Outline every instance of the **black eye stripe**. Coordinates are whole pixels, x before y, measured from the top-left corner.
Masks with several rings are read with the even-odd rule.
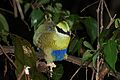
[[[63,31],[62,29],[57,26],[56,27],[58,32],[65,34],[70,35],[70,34],[69,30],[68,32]]]
[[[57,26],[56,27],[58,32],[62,33],[66,34],[65,33],[62,29]]]

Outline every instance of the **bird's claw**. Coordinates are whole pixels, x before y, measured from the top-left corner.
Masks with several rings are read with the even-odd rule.
[[[53,62],[52,63],[48,63],[47,66],[49,66],[53,68],[57,67],[56,66]]]
[[[53,68],[57,67],[56,66],[53,62],[46,65],[51,68],[50,69],[49,72],[50,70],[50,77],[52,77],[53,73],[52,75],[53,71]]]

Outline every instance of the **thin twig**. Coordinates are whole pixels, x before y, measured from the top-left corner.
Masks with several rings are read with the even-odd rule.
[[[14,53],[14,47],[12,46],[2,46],[2,47],[7,55],[9,53]],[[3,53],[1,49],[0,50],[0,55],[4,54]]]
[[[21,7],[20,4],[19,0],[15,0],[16,2],[17,7],[20,14],[22,20],[24,20],[24,15]]]
[[[30,32],[31,30],[29,24],[24,20],[22,20],[27,27]]]
[[[24,67],[21,73],[18,77],[17,80],[21,80],[23,76],[25,73]]]
[[[113,24],[114,20],[117,15],[116,13],[112,19],[111,18],[109,23],[106,28],[107,29],[109,29],[112,24]]]
[[[26,80],[33,80],[29,77],[31,76],[26,74],[25,77],[26,75]]]
[[[94,76],[95,72],[94,68],[92,68],[92,72],[93,70],[91,80],[94,80]]]
[[[10,0],[9,1],[11,6],[13,7],[13,3],[12,5],[13,2]]]
[[[99,42],[99,23],[100,25],[99,21],[100,19],[99,18],[100,14],[99,14],[101,2],[100,0],[98,7],[96,11],[97,13],[97,30],[98,34],[97,32],[98,40],[97,42]],[[97,49],[100,49],[98,47],[97,45]]]
[[[109,10],[105,1],[103,1],[108,14],[110,19],[110,21],[106,28],[107,29],[109,29],[112,24],[113,23],[116,16],[116,15],[115,13],[112,19],[112,17]]]
[[[17,67],[13,61],[5,52],[2,46],[0,44],[0,47],[2,51],[9,61],[13,64],[16,69]]]
[[[98,27],[97,29],[98,35],[97,34],[98,38],[97,44],[98,42],[97,46],[97,50],[98,50],[100,46],[99,43],[99,15],[101,14],[99,14],[101,2],[100,0],[98,7],[96,11],[97,13],[97,17]],[[97,80],[98,74],[97,72],[96,75],[96,80]]]
[[[17,9],[16,2],[15,0],[12,0],[13,2],[14,14],[15,18],[18,17]]]
[[[86,65],[86,80],[89,78],[87,78],[88,76],[88,70]]]
[[[100,25],[101,23],[100,30],[100,34],[102,32],[103,28],[103,0],[101,0],[101,8],[100,21]]]
[[[112,17],[109,10],[105,1],[103,1],[108,14],[110,18],[111,20],[112,18]]]
[[[72,76],[70,79],[70,80],[74,80],[73,79],[77,73],[78,73],[82,66],[80,66],[77,70]]]
[[[91,61],[87,62],[88,63],[85,62],[81,63],[81,65],[73,75],[70,79],[71,80],[72,80],[79,71],[83,66],[88,67],[89,64],[90,66]]]
[[[96,80],[99,80],[99,72],[100,64],[99,60],[99,56],[98,54],[97,61],[97,69],[96,76]]]
[[[10,14],[15,14],[13,12],[2,8],[0,8],[0,10],[6,12]]]
[[[96,9],[97,14],[97,18],[98,26],[97,30],[98,34],[97,33],[98,38],[97,43],[97,50],[101,49],[100,48],[99,37],[100,33],[99,28],[100,30],[100,25],[99,27],[100,23],[99,24],[100,20],[99,22],[100,17],[99,19],[100,16],[99,11],[100,13],[100,9],[102,2],[102,0],[100,0],[97,10]],[[96,68],[97,68],[96,76],[96,80],[100,79],[99,78],[99,74],[98,76],[99,72],[99,54],[97,57],[97,64]],[[102,21],[102,20],[101,19],[101,21]]]
[[[99,2],[100,1],[97,1],[93,3],[89,5],[88,5],[79,12],[81,13],[87,9],[88,8]]]
[[[5,61],[4,70],[4,77],[5,77],[8,69],[7,66],[7,61]],[[5,58],[5,60],[6,60],[6,59]]]
[[[17,16],[17,12],[14,12],[14,13],[11,11],[1,8],[0,9],[0,10],[6,12],[10,14],[15,15],[16,18]],[[31,31],[30,27],[26,21],[24,20],[22,20],[27,27],[29,31]],[[16,11],[16,10],[15,9],[15,11]]]

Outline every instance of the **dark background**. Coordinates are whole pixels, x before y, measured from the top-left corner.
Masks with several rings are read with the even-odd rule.
[[[60,0],[60,1],[62,4],[63,5],[63,9],[65,9],[69,10],[72,14],[76,14],[80,16],[90,16],[96,19],[96,10],[98,6],[98,3],[97,3],[90,7],[85,10],[84,12],[80,13],[80,11],[88,5],[89,5],[97,1],[98,0]],[[28,26],[26,26],[20,18],[21,17],[16,18],[11,14],[4,12],[0,10],[0,14],[1,13],[4,15],[8,22],[10,28],[10,32],[18,35],[23,37],[24,38],[28,40],[32,43],[32,39],[33,33],[28,31]],[[8,64],[10,62],[6,63],[5,62],[5,56],[3,55],[1,56],[0,57],[0,80],[16,80],[16,77],[15,77],[13,69],[12,69],[8,66],[10,66],[12,65]],[[69,80],[70,78],[79,67],[79,66],[76,65],[65,61],[62,61],[62,63],[64,67],[64,72],[63,76],[64,75],[61,80]],[[110,11],[112,15],[116,13],[118,18],[120,15],[120,1],[118,0],[106,0],[106,2]],[[0,3],[0,8],[2,8],[8,10],[13,11],[13,7],[11,6],[9,1],[11,0],[1,0]],[[79,72],[75,77],[74,80],[85,80],[85,68],[82,68]],[[4,68],[4,64],[6,64],[7,64],[9,65],[7,65],[9,70],[8,70],[6,78],[7,79],[3,79],[4,73],[3,75]],[[107,74],[105,80],[116,80],[113,76],[107,77]],[[92,79],[91,78],[92,70],[90,69],[88,69],[88,75],[90,75],[88,80]],[[106,12],[104,15],[105,20],[104,21],[104,22],[108,22],[108,17]],[[26,14],[26,18],[25,18],[28,23],[30,23],[30,21],[26,19],[30,16],[28,16]],[[29,12],[28,14],[30,14]]]

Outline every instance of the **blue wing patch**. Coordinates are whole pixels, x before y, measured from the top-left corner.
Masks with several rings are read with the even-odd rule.
[[[67,51],[67,49],[63,49],[65,50],[54,50],[52,53],[52,54],[55,58],[55,61],[59,61],[63,60],[65,55]]]

